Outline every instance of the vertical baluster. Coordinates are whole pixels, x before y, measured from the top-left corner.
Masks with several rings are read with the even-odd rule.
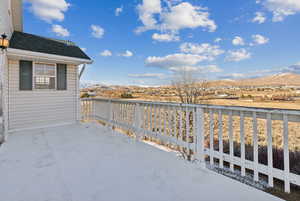
[[[224,167],[223,154],[223,123],[222,114],[222,110],[219,110],[218,113],[218,124],[219,134],[218,132],[219,150],[220,155],[219,162],[220,168],[223,168]]]
[[[112,121],[115,122],[119,122],[121,117],[120,104],[116,102],[112,102],[112,110],[113,108],[112,113]]]
[[[158,114],[157,118],[158,122],[157,123],[157,130],[156,130],[158,137],[160,135],[161,123],[161,107],[162,106],[158,105],[158,109],[157,116]]]
[[[173,122],[174,129],[173,127],[174,133],[173,132],[174,135],[174,139],[175,137],[177,142],[177,108],[175,105],[173,108],[174,124]]]
[[[144,133],[146,137],[146,133],[147,131],[149,126],[148,121],[149,123],[149,105],[147,105],[149,104],[145,105],[145,116],[144,129]]]
[[[96,115],[96,101],[94,100],[92,100],[93,106],[93,120],[96,120],[96,117],[95,119]]]
[[[86,120],[85,113],[85,101],[84,99],[81,103],[81,107],[82,115],[83,120]]]
[[[116,115],[114,119],[117,120],[115,121],[119,123],[122,122],[122,104],[118,102],[115,102],[114,104],[117,110],[118,110],[118,114],[116,114],[117,116]]]
[[[125,124],[126,124],[128,128],[132,130],[133,127],[131,123],[132,123],[132,108],[130,103],[126,103],[126,105],[123,112],[125,117]]]
[[[122,109],[121,111],[122,107],[121,109],[122,106],[120,102],[114,102],[113,104],[116,111],[114,113],[114,120],[116,123],[116,124],[121,122],[122,116]]]
[[[163,114],[164,122],[164,129],[163,127],[164,132],[163,132],[165,137],[166,135],[167,137],[167,133],[166,131],[167,129],[166,128],[167,124],[166,126],[167,120],[168,116],[167,118],[167,110],[168,112],[167,108],[168,110],[167,106],[164,106],[163,110],[164,116]]]
[[[154,131],[156,137],[157,131],[157,105],[154,105],[154,127],[153,131]]]
[[[116,114],[115,115],[116,111],[115,105],[110,99],[109,102],[110,106],[109,113],[109,118],[110,116],[109,121],[110,125],[113,130],[115,116]]]
[[[240,113],[240,130],[241,146],[240,144],[241,148],[241,175],[244,176],[246,175],[245,164],[246,160],[245,162],[245,137],[244,120],[244,113],[242,110]]]
[[[142,107],[140,103],[134,103],[136,104],[130,106],[133,108],[134,108],[134,117],[133,130],[135,133],[136,138],[134,139],[138,140],[142,137],[140,135],[142,124]]]
[[[128,108],[126,108],[130,110],[126,110],[124,112],[127,116],[127,124],[132,127],[134,120],[135,107],[134,106],[132,103],[129,103],[128,106]],[[126,111],[131,111],[128,113],[126,113]]]
[[[209,117],[210,121],[209,119],[210,131],[210,164],[213,165],[214,163],[214,114],[212,109],[210,109],[209,112]]]
[[[150,125],[150,104],[147,104],[146,107],[146,120],[145,125],[146,123],[145,132],[145,136],[148,136],[147,132],[148,132]]]
[[[141,120],[140,131],[140,135],[142,135],[142,139],[143,141],[145,134],[144,136],[145,124],[145,108],[144,104],[140,104]]]
[[[125,124],[127,128],[129,128],[127,123],[128,115],[132,112],[128,110],[128,104],[126,103],[122,103],[120,104],[121,108],[121,114],[122,112],[121,118],[121,122]],[[127,113],[125,112],[127,109]]]
[[[87,118],[87,100],[85,100],[84,105],[84,116],[85,120],[89,120]]]
[[[258,169],[258,139],[257,122],[257,116],[256,112],[253,112],[253,118],[252,116],[253,120],[253,154],[254,170],[254,181],[258,181],[259,180]]]
[[[290,173],[290,166],[289,161],[290,163],[289,156],[289,147],[288,124],[288,118],[287,114],[284,114],[283,117],[283,139],[284,157],[284,183],[285,188],[284,188],[286,193],[290,193],[290,181],[289,177]]]
[[[132,113],[131,112],[128,107],[128,104],[126,103],[123,104],[122,102],[121,107],[122,115],[121,122],[125,124],[127,128],[129,128],[128,125],[128,121],[127,123],[128,119],[128,115]],[[125,112],[126,110],[127,112],[127,113]]]
[[[152,134],[153,130],[153,106],[151,103],[150,108],[150,131]]]
[[[143,111],[142,109],[143,115],[143,129],[146,130],[147,128],[147,124],[148,114],[148,110],[147,105],[143,105]]]
[[[87,101],[87,120],[91,120],[89,119],[90,111],[90,101]]]
[[[124,122],[127,127],[132,130],[132,123],[131,125],[132,119],[132,109],[130,104],[128,103],[127,103],[123,106],[125,106],[123,109],[124,118]]]
[[[192,138],[193,148],[192,148],[194,152],[195,158],[197,153],[198,152],[200,151],[197,149],[199,145],[201,144],[197,145],[197,127],[196,123],[197,125],[196,118],[197,109],[196,107],[191,110],[192,114],[192,127],[191,125],[192,132]],[[199,124],[199,130],[200,128],[200,122]]]
[[[200,166],[203,168],[207,167],[206,166],[205,161],[205,157],[204,148],[205,150],[204,143],[204,134],[205,136],[204,128],[205,124],[204,113],[204,109],[202,108],[197,107],[195,111],[195,116],[194,114],[195,119],[194,124],[196,141],[197,151],[197,157],[200,162]]]
[[[228,130],[229,134],[229,138],[230,150],[230,169],[233,173],[234,169],[234,148],[233,144],[234,146],[233,131],[233,112],[231,109],[229,112],[228,126],[229,132]]]
[[[190,145],[189,141],[190,133],[190,112],[189,107],[186,107],[186,147],[188,156],[190,156]]]
[[[117,102],[116,105],[116,107],[118,111],[118,116],[116,118],[117,121],[120,122],[121,122],[122,116],[123,115],[122,112],[122,105],[121,104]]]
[[[184,140],[183,137],[183,127],[182,122],[183,124],[182,117],[183,119],[182,112],[183,112],[182,107],[180,107],[179,112],[179,136],[181,137],[179,137],[181,140],[180,145],[182,145],[184,141],[182,140]],[[180,148],[182,149],[184,147],[181,146]]]
[[[173,108],[173,120],[174,118],[173,127],[173,138],[176,145],[178,145],[177,130],[178,130],[177,127],[177,108],[175,105]]]
[[[86,120],[88,120],[88,99],[85,103],[85,112]]]
[[[188,107],[186,107],[186,117],[185,115],[186,119],[186,145],[188,149],[189,143],[190,129],[189,127],[190,123],[190,117],[189,119],[190,112]]]
[[[268,182],[269,186],[273,187],[273,143],[272,128],[272,124],[271,113],[267,113],[267,141],[268,159]]]
[[[172,126],[171,120],[172,122],[172,106],[169,106],[168,109],[168,134],[171,139],[173,138],[171,138],[172,136],[172,128],[171,124]]]

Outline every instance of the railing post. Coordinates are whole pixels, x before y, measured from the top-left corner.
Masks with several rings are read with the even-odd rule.
[[[205,157],[204,148],[205,150],[204,143],[204,109],[199,107],[194,108],[196,109],[196,126],[195,124],[196,131],[197,155],[197,159],[199,160],[200,164],[201,167],[204,168],[206,167],[205,161]]]
[[[113,111],[112,102],[110,98],[108,101],[108,120],[109,128],[110,126],[113,131]]]
[[[285,114],[283,116],[283,140],[284,158],[284,189],[286,193],[290,193],[291,192],[290,187],[290,166],[289,149],[289,141],[288,120],[288,116],[289,115]]]
[[[141,111],[141,107],[140,103],[136,103],[135,108],[134,126],[135,136],[136,134],[136,140],[139,140],[141,132],[141,125],[142,121],[141,120],[142,116]]]
[[[94,122],[96,119],[96,103],[95,99],[90,100],[92,101],[93,111],[93,116],[92,114],[93,118]]]

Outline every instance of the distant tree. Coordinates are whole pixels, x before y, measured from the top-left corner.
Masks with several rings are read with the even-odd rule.
[[[121,98],[128,99],[129,98],[133,98],[133,95],[131,93],[127,92],[121,94]]]
[[[89,94],[86,92],[84,92],[81,96],[81,98],[89,98]]]
[[[175,89],[176,90],[176,94],[179,98],[181,103],[192,104],[198,104],[202,102],[202,98],[207,94],[208,84],[207,80],[204,79],[202,74],[198,73],[194,73],[190,71],[184,70],[177,72],[172,81],[172,85]]]

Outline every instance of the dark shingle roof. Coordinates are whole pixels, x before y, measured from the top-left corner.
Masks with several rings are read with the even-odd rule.
[[[29,51],[49,54],[79,58],[84,59],[91,60],[80,48],[73,43],[69,41],[58,40],[30,34],[26,33],[20,32],[15,31],[12,36],[11,40],[10,41],[10,48],[12,48]]]

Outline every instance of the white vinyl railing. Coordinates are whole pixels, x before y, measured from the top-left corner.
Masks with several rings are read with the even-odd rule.
[[[266,174],[269,186],[273,187],[273,182],[274,178],[284,181],[285,192],[290,192],[290,184],[292,184],[300,186],[300,177],[299,172],[300,160],[296,161],[290,157],[292,152],[296,152],[300,153],[300,111],[294,110],[268,109],[205,105],[195,105],[153,102],[118,100],[100,99],[82,99],[81,106],[83,120],[99,120],[105,123],[109,126],[134,132],[138,140],[146,137],[159,140],[165,144],[176,146],[191,159],[197,159],[204,168],[207,163],[220,166],[219,168],[229,167],[231,171],[239,169],[243,177],[249,171],[253,177],[256,182]]]

